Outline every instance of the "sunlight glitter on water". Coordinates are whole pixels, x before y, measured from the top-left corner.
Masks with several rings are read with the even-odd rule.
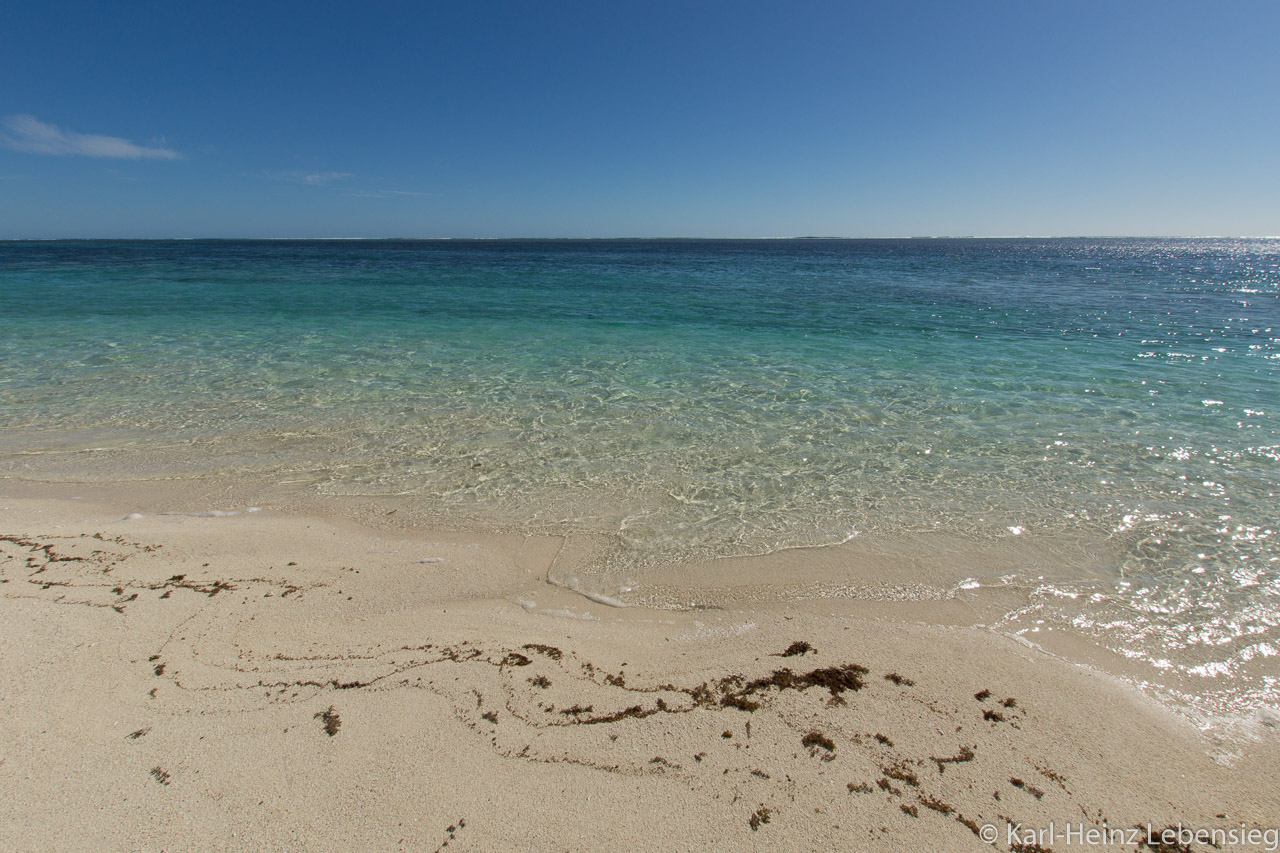
[[[933,536],[975,546],[927,553],[950,568],[947,590],[967,579],[994,586],[989,545],[1015,555],[1039,542],[1080,541],[1087,559],[1062,555],[1044,583],[1040,564],[1000,568],[1021,577],[1039,609],[1119,654],[1192,679],[1225,679],[1271,666],[1280,596],[1274,527],[1280,464],[1280,241],[686,241],[295,244],[203,243],[6,244],[0,251],[5,301],[14,308],[0,344],[0,473],[25,479],[100,480],[227,476],[307,483],[318,495],[400,498],[423,518],[489,527],[606,536],[613,545],[575,574],[584,590],[613,598],[641,597],[648,573],[719,558],[817,546]],[[1262,672],[1249,688],[1275,698]]]

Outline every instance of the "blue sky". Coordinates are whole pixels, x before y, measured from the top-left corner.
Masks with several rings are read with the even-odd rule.
[[[835,3],[679,2],[243,3],[8,3],[0,34],[0,237],[276,237],[1128,235],[1280,235],[1280,2],[1147,2]]]

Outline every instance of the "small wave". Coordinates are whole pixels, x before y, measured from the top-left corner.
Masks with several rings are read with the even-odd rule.
[[[194,512],[164,511],[159,515],[170,516],[181,516],[207,518],[213,518],[230,517],[259,512],[262,507],[252,506],[237,510],[213,510]]]

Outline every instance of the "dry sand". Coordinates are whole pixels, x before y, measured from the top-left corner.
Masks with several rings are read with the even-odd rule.
[[[1213,738],[1113,677],[1063,660],[1017,639],[969,625],[956,602],[781,601],[681,612],[604,606],[545,582],[563,543],[556,538],[378,530],[347,520],[264,510],[231,515],[163,514],[140,498],[72,500],[69,489],[30,490],[7,485],[0,506],[0,849],[9,850],[895,850],[1136,850],[1150,829],[1268,830],[1280,825],[1280,733],[1270,719]],[[1092,843],[1082,833],[1107,827],[1117,844]],[[1224,849],[1275,849],[1264,834],[1257,842]]]

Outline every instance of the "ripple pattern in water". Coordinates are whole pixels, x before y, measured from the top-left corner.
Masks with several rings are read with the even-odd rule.
[[[902,536],[939,532],[976,541],[1049,534],[1107,541],[1120,556],[1115,578],[1044,583],[1035,604],[1042,617],[1069,623],[1119,652],[1212,688],[1219,676],[1248,671],[1252,702],[1275,702],[1280,689],[1266,661],[1280,654],[1280,551],[1277,547],[1280,457],[1280,241],[1259,240],[149,242],[0,243],[0,292],[8,309],[0,349],[0,470],[12,476],[75,479],[247,473],[306,478],[327,494],[406,495],[437,516],[499,526],[610,533],[622,544],[597,571],[609,583],[673,562],[845,541],[853,535]]]

